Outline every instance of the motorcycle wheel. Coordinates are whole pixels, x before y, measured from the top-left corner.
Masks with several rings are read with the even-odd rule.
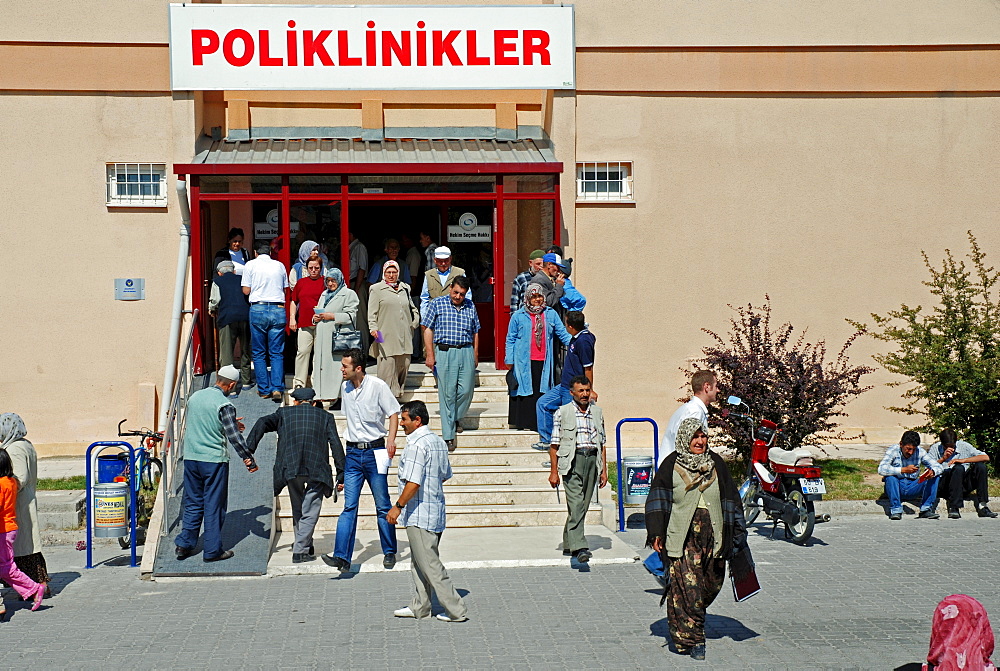
[[[741,499],[744,510],[745,522],[748,527],[755,522],[761,511],[761,503],[759,497],[760,485],[756,479],[751,477],[746,480],[740,487]]]
[[[789,503],[797,507],[799,512],[799,522],[794,525],[790,525],[786,524],[786,531],[793,541],[798,544],[805,544],[811,536],[815,522],[815,518],[814,505],[812,501],[807,501],[804,494],[798,489],[794,489],[788,493],[787,499]]]

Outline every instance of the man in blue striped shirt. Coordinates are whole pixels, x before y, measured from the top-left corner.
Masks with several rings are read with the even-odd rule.
[[[450,452],[455,449],[455,434],[462,431],[460,422],[470,407],[474,391],[476,367],[478,363],[478,351],[480,323],[474,303],[466,297],[471,283],[464,275],[453,279],[449,294],[431,300],[421,322],[424,327],[425,363],[436,374],[443,436]]]
[[[890,502],[890,520],[900,520],[902,516],[902,498],[921,497],[919,518],[936,519],[941,517],[932,510],[937,500],[938,477],[943,471],[943,467],[923,449],[919,447],[920,441],[919,433],[913,431],[905,431],[898,445],[888,448],[878,468],[878,473],[883,476],[886,492]],[[925,478],[920,475],[921,464],[931,473],[925,472]]]
[[[459,622],[467,620],[467,608],[454,587],[440,559],[439,542],[446,525],[445,500],[443,483],[453,476],[445,443],[428,428],[429,414],[423,401],[411,401],[402,405],[400,422],[407,437],[406,447],[398,465],[399,498],[387,515],[388,523],[405,525],[411,552],[411,572],[414,588],[414,596],[410,606],[394,610],[395,617],[416,618],[428,617],[431,613],[431,593],[435,594],[445,612],[436,616],[440,621]]]

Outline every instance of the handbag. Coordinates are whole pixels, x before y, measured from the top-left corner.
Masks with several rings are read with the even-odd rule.
[[[505,376],[505,379],[508,390],[509,395],[515,395],[518,389],[518,384],[515,373],[514,368],[509,368]]]
[[[335,352],[361,348],[361,332],[354,327],[354,320],[352,319],[350,327],[345,324],[336,330],[333,337],[332,350]]]

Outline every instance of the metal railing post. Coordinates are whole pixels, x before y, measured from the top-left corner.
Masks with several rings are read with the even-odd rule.
[[[651,474],[655,474],[658,464],[658,448],[659,434],[657,422],[650,418],[624,418],[616,424],[616,453],[617,485],[619,517],[619,532],[623,532],[625,528],[623,486],[623,466],[621,436],[621,427],[627,423],[650,423],[653,428],[653,448],[654,454]]]

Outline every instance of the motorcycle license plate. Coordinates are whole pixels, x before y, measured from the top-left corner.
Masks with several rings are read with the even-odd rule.
[[[801,489],[804,494],[825,494],[826,492],[825,482],[823,478],[800,478],[799,480]]]

